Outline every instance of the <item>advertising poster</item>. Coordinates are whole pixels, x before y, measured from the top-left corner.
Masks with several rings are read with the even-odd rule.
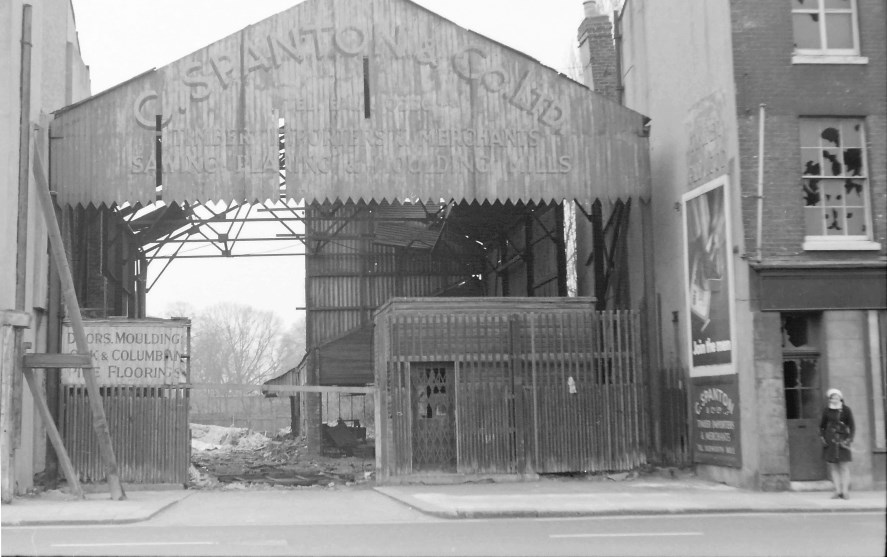
[[[731,374],[735,372],[732,336],[732,275],[731,244],[726,190],[727,178],[722,176],[684,195],[686,296],[689,316],[688,321],[691,359],[690,376],[694,377]]]
[[[154,386],[187,383],[189,376],[189,322],[185,320],[85,320],[84,326],[99,385],[137,385]],[[62,353],[77,353],[77,348],[73,331],[69,323],[64,323],[62,330]],[[63,369],[61,374],[62,382],[67,385],[81,385],[85,383],[81,369]]]
[[[698,463],[734,467],[741,467],[740,416],[738,389],[738,376],[734,375],[691,378],[691,413],[694,462]]]

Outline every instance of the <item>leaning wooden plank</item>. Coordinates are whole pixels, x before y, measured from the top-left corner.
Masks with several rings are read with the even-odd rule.
[[[31,391],[37,409],[44,423],[50,441],[58,456],[64,474],[73,494],[80,498],[85,497],[77,474],[69,457],[45,399],[44,394],[37,381],[33,370],[25,368],[22,373]]]
[[[41,154],[35,142],[33,161],[33,172],[36,182],[36,188],[47,229],[51,250],[62,287],[63,298],[67,308],[75,338],[78,353],[86,355],[91,353],[88,343],[69,265],[44,170]],[[88,391],[88,398],[93,416],[93,423],[99,443],[100,454],[104,463],[107,480],[112,500],[122,500],[126,497],[120,481],[108,425],[103,406],[94,368],[90,367],[83,370],[83,375]]]

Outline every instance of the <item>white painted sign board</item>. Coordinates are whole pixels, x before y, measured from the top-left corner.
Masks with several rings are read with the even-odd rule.
[[[88,342],[96,369],[97,380],[100,385],[136,385],[155,386],[187,383],[189,378],[189,359],[190,321],[183,319],[162,320],[156,319],[110,319],[84,321]],[[61,348],[63,353],[77,353],[75,338],[70,324],[66,322],[63,326]],[[67,385],[83,385],[84,381],[81,369],[63,369],[61,375],[63,383]]]

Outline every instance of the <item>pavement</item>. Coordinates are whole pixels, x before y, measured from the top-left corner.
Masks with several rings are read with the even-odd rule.
[[[206,523],[346,523],[441,519],[519,517],[553,517],[772,512],[850,512],[887,510],[887,491],[855,491],[848,500],[831,499],[831,491],[756,492],[705,481],[693,477],[673,478],[616,476],[620,479],[542,478],[532,481],[482,482],[437,485],[412,484],[374,487],[368,484],[349,487],[284,489],[180,490],[138,491],[130,488],[124,501],[112,501],[108,493],[91,493],[80,500],[57,490],[17,498],[0,508],[2,526],[32,526],[135,523],[145,521],[196,521]]]

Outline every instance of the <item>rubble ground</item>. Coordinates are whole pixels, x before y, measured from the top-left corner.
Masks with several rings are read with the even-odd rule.
[[[197,424],[191,423],[191,449],[190,487],[196,489],[274,489],[319,486],[331,488],[369,485],[374,479],[375,458],[362,456],[349,456],[333,448],[310,452],[301,437],[293,437],[288,428],[272,437],[244,428]]]

